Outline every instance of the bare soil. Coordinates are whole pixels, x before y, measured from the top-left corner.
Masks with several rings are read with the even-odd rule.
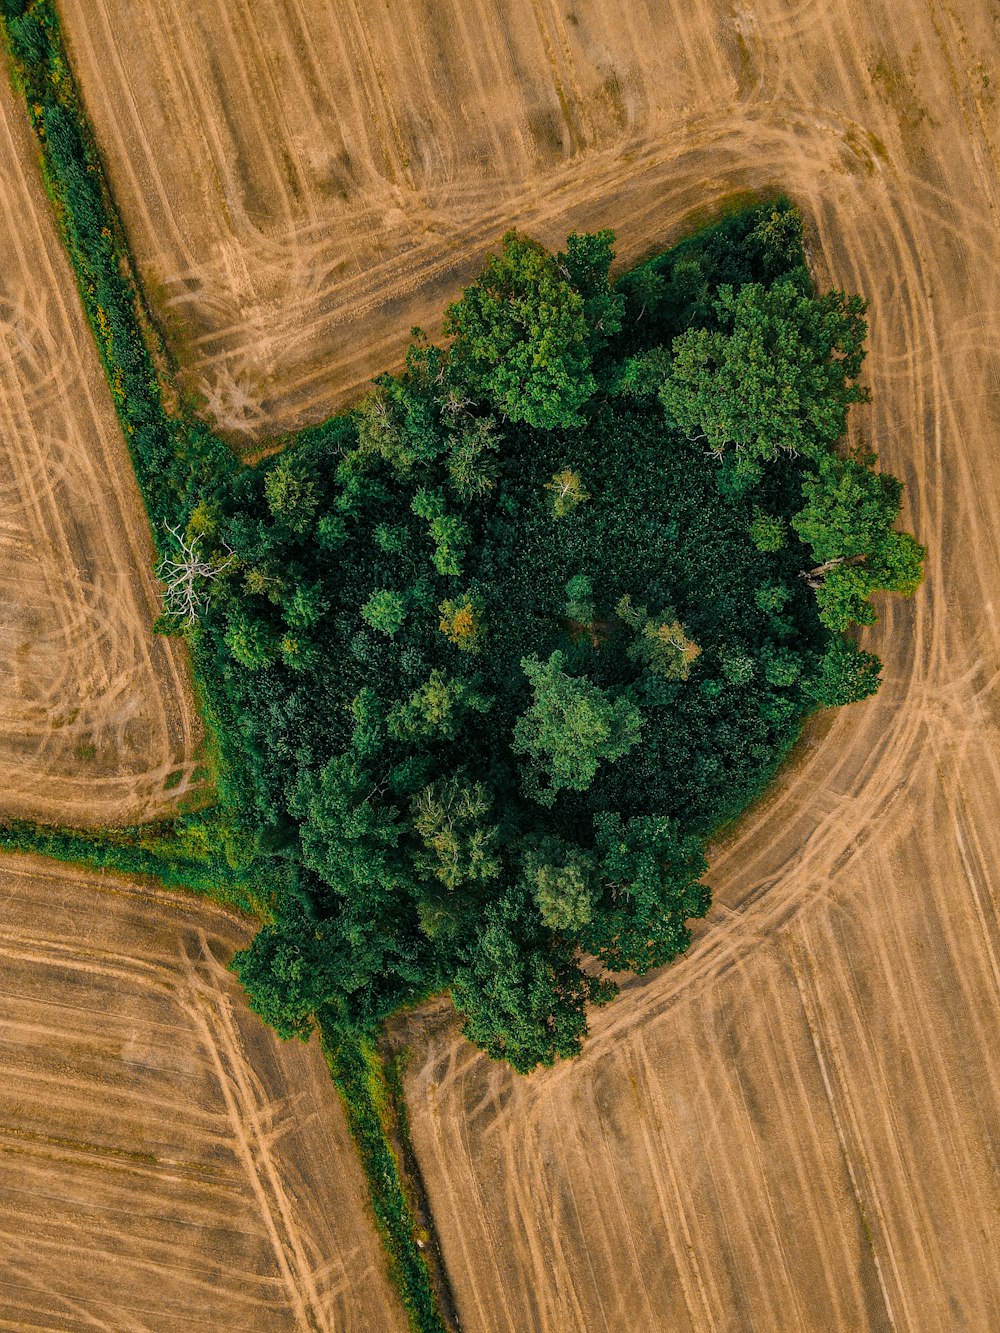
[[[0,93],[0,678],[0,814],[71,825],[109,825],[149,819],[165,813],[192,792],[202,731],[192,697],[189,668],[182,646],[150,633],[158,605],[151,570],[153,550],[147,521],[95,348],[40,179],[35,143],[22,105],[2,77]]]
[[[320,419],[398,360],[414,322],[435,330],[444,304],[480,269],[485,252],[512,223],[557,244],[570,229],[614,225],[625,262],[666,246],[705,205],[748,187],[781,186],[818,214],[827,204],[872,230],[872,254],[881,235],[867,214],[872,190],[888,190],[896,175],[926,179],[925,143],[936,135],[981,136],[994,108],[996,35],[987,0],[970,0],[953,11],[938,1],[774,0],[749,6],[726,0],[555,3],[551,0],[437,0],[405,8],[347,0],[148,0],[138,17],[130,0],[61,0],[74,62],[147,290],[179,362],[187,395],[230,435],[250,441]],[[827,243],[845,244],[849,235],[818,215]]]
[[[100,877],[32,858],[4,858],[0,864],[2,984],[0,1006],[0,1322],[5,1330],[221,1330],[404,1330],[407,1324],[388,1282],[356,1153],[318,1044],[283,1043],[248,1011],[236,979],[225,969],[234,951],[250,939],[253,928],[218,906],[110,877]]]

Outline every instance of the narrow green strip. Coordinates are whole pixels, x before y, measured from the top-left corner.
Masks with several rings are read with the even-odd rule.
[[[399,1292],[414,1333],[448,1333],[459,1328],[457,1322],[446,1322],[432,1282],[429,1266],[421,1247],[432,1240],[419,1230],[390,1135],[402,1128],[377,1047],[371,1040],[360,1036],[352,1041],[339,1034],[329,1042],[323,1039],[323,1048],[331,1074],[341,1096],[348,1121],[368,1183],[372,1207],[389,1260],[391,1276]]]

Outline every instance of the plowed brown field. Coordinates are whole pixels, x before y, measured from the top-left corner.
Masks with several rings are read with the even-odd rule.
[[[0,688],[0,814],[80,826],[121,823],[160,815],[191,789],[201,728],[193,702],[186,659],[177,642],[152,637],[156,598],[150,570],[153,555],[148,526],[112,403],[41,182],[34,143],[22,102],[12,94],[6,75],[0,81]]]
[[[401,1330],[407,1327],[388,1283],[358,1161],[318,1044],[282,1043],[252,1015],[226,963],[253,931],[216,905],[27,858],[4,858],[0,864],[2,984],[0,1006],[0,1322],[4,1329],[206,1330]]]

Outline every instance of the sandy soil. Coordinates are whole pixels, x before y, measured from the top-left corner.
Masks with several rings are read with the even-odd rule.
[[[3,77],[0,97],[0,673],[0,814],[78,825],[128,822],[160,815],[191,789],[201,728],[192,699],[187,662],[180,644],[151,636],[157,605],[150,568],[153,555],[147,522],[97,355],[44,194],[27,117]]]
[[[222,1330],[403,1330],[406,1323],[387,1280],[357,1157],[317,1043],[282,1043],[248,1011],[237,981],[225,970],[234,950],[250,938],[251,928],[215,905],[26,858],[4,858],[0,867],[2,984],[0,998],[0,1319],[3,1329]]]
[[[148,291],[183,370],[182,382],[221,427],[250,439],[321,418],[398,359],[413,322],[435,329],[444,305],[480,268],[484,252],[513,221],[555,244],[573,227],[615,226],[626,260],[664,246],[692,211],[744,185],[779,184],[819,211],[835,205],[838,215],[818,219],[826,235],[846,243],[850,216],[870,250],[897,244],[868,217],[873,190],[901,199],[919,183],[919,204],[977,248],[987,241],[980,218],[952,212],[946,183],[924,153],[927,142],[976,137],[972,189],[991,165],[982,127],[994,115],[996,33],[987,20],[988,0],[949,6],[937,0],[733,3],[729,0],[555,3],[551,0],[424,0],[405,9],[353,0],[145,0],[138,22],[130,0],[60,0],[75,63]]]

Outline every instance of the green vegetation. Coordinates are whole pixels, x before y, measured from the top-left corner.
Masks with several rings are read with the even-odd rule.
[[[611,233],[572,237],[558,256],[514,233],[446,318],[447,350],[416,336],[399,376],[382,376],[357,411],[315,427],[255,468],[242,467],[207,429],[165,412],[156,370],[164,365],[66,60],[52,0],[0,0],[8,43],[41,149],[43,172],[111,387],[161,554],[177,559],[195,547],[214,573],[189,626],[166,614],[159,627],[189,635],[219,803],[165,827],[87,834],[9,825],[2,845],[149,876],[235,902],[263,920],[256,942],[234,962],[254,1008],[284,1036],[306,1036],[318,1020],[372,1190],[374,1208],[413,1327],[442,1327],[392,1142],[391,1109],[371,1036],[386,1013],[438,989],[450,990],[472,1040],[521,1071],[576,1052],[586,1031],[586,1006],[614,996],[613,971],[661,966],[687,947],[688,920],[708,910],[703,841],[761,792],[813,709],[861,700],[876,691],[881,664],[842,632],[873,620],[872,592],[915,590],[924,552],[910,535],[894,531],[902,487],[874,469],[875,456],[838,447],[863,358],[864,303],[839,293],[815,296],[803,263],[800,219],[786,203],[749,208],[611,282]],[[601,976],[580,968],[584,951],[605,965]]]
[[[879,663],[839,635],[850,623],[871,623],[873,590],[914,590],[922,549],[894,530],[900,484],[873,471],[873,457],[836,453],[863,359],[864,303],[836,292],[816,298],[803,265],[799,217],[786,204],[749,209],[613,282],[611,233],[572,237],[557,256],[514,232],[446,317],[447,349],[416,335],[399,376],[382,375],[358,410],[312,429],[255,468],[241,467],[209,433],[164,413],[139,296],[47,0],[33,0],[7,24],[43,153],[44,170],[157,533],[175,561],[194,549],[212,576],[192,625],[162,624],[188,634],[215,741],[219,808],[186,817],[152,844],[140,829],[85,846],[90,860],[151,872],[159,855],[172,882],[202,888],[214,873],[227,895],[259,907],[265,924],[235,964],[254,1008],[284,1036],[306,1036],[320,1012],[328,1034],[363,1034],[400,1004],[449,988],[473,1040],[522,1071],[576,1052],[586,1029],[586,1005],[614,995],[613,980],[580,969],[586,951],[612,971],[660,966],[688,945],[688,919],[707,910],[702,842],[761,792],[812,709],[865,697],[877,686]]]
[[[156,367],[167,359],[143,304],[128,250],[73,78],[53,0],[0,0],[0,9],[14,80],[21,88],[39,145],[42,175],[106,375],[160,555],[177,555],[172,529],[201,539],[202,525],[217,507],[216,496],[227,493],[240,469],[228,448],[201,423],[171,417],[165,410]],[[214,882],[222,899],[267,908],[274,873],[283,881],[284,869],[261,864],[252,778],[238,727],[211,661],[194,634],[196,686],[209,737],[207,763],[218,789],[218,808],[201,815],[187,814],[171,828],[115,830],[105,836],[36,830],[21,822],[0,834],[4,845],[27,849],[34,843],[49,853],[130,873],[153,874],[172,885],[205,893]],[[162,616],[156,628],[179,633],[183,627]]]
[[[376,1046],[368,1039],[343,1040],[323,1041],[327,1062],[343,1102],[349,1126],[367,1178],[374,1215],[389,1259],[390,1275],[399,1293],[413,1329],[418,1333],[446,1333],[448,1326],[441,1314],[422,1246],[431,1238],[420,1235],[414,1220],[415,1209],[407,1193],[393,1141],[408,1134],[401,1107],[401,1091],[390,1084]]]
[[[902,489],[866,455],[837,452],[863,359],[864,302],[836,293],[815,297],[802,260],[800,220],[787,204],[752,208],[612,283],[610,235],[571,238],[559,256],[513,233],[447,316],[448,349],[415,337],[399,376],[382,376],[358,410],[306,432],[280,456],[242,473],[202,511],[202,536],[232,556],[198,625],[252,763],[260,849],[287,873],[256,943],[235,961],[252,1003],[281,1033],[306,1035],[318,1010],[331,1030],[367,1030],[396,1007],[447,987],[473,1041],[522,1072],[576,1052],[586,1029],[586,1006],[614,995],[613,971],[661,966],[688,945],[688,920],[708,910],[703,841],[761,792],[813,709],[864,698],[878,686],[879,663],[840,634],[851,623],[871,623],[873,590],[912,591],[920,577],[921,547],[893,529]],[[581,970],[584,953],[605,964],[601,977]]]

